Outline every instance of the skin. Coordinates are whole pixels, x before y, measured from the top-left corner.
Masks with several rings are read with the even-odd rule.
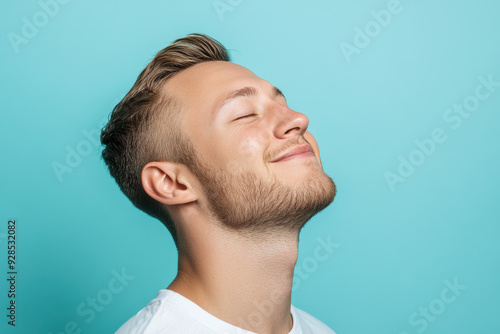
[[[257,333],[282,334],[290,332],[293,325],[290,310],[293,275],[298,253],[299,231],[309,219],[332,202],[336,192],[334,182],[323,172],[317,142],[307,130],[309,121],[305,115],[289,108],[285,98],[274,94],[273,85],[240,65],[219,61],[199,63],[180,72],[167,81],[164,91],[177,97],[182,105],[182,127],[195,148],[196,164],[192,166],[167,162],[150,162],[143,168],[142,180],[145,191],[152,197],[163,204],[175,222],[179,241],[179,263],[177,276],[168,288],[186,297],[217,318],[241,328]],[[270,162],[283,152],[303,144],[310,145],[315,153],[311,156],[276,162]],[[258,90],[258,96],[240,97],[228,103],[217,114],[217,106],[228,93],[250,85]],[[238,119],[252,113],[256,115]]]

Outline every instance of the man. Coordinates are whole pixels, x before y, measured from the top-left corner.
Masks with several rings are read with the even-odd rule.
[[[139,76],[131,90],[115,108],[106,127],[102,130],[103,157],[118,185],[135,206],[162,221],[171,233],[178,250],[178,275],[168,287],[159,291],[157,297],[122,326],[116,333],[272,333],[311,334],[334,333],[326,325],[290,303],[294,268],[297,260],[299,232],[306,222],[332,202],[336,192],[334,181],[323,172],[317,142],[307,130],[308,117],[291,109],[281,91],[242,66],[232,63],[224,46],[207,35],[191,34],[175,41],[156,55]]]

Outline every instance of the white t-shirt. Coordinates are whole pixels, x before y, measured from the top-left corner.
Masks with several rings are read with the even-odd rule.
[[[187,298],[169,289],[163,289],[158,292],[157,297],[149,302],[146,307],[141,310],[118,329],[115,334],[230,334],[256,334],[232,325],[215,317]],[[291,305],[291,314],[293,318],[293,327],[289,334],[336,334],[330,328],[307,313]]]

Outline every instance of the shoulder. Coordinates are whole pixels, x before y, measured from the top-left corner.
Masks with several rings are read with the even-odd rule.
[[[161,333],[164,328],[171,328],[182,321],[182,315],[174,303],[170,301],[170,294],[168,290],[163,289],[158,292],[157,297],[152,300],[118,329],[115,334],[140,334]]]
[[[292,313],[294,316],[294,321],[296,319],[302,330],[302,333],[307,334],[311,333],[312,334],[336,334],[333,330],[325,324],[308,313],[292,305],[291,308]]]
[[[185,297],[171,290],[163,289],[158,292],[157,297],[149,302],[146,307],[142,309],[119,328],[115,334],[208,334],[231,333],[237,334],[250,332],[242,330],[211,315],[196,304]]]

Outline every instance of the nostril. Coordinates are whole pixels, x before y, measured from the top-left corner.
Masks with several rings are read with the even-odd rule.
[[[290,131],[291,133],[291,131],[296,129],[300,131],[300,127],[295,127],[293,128],[292,128],[286,131],[285,134],[289,134]]]

